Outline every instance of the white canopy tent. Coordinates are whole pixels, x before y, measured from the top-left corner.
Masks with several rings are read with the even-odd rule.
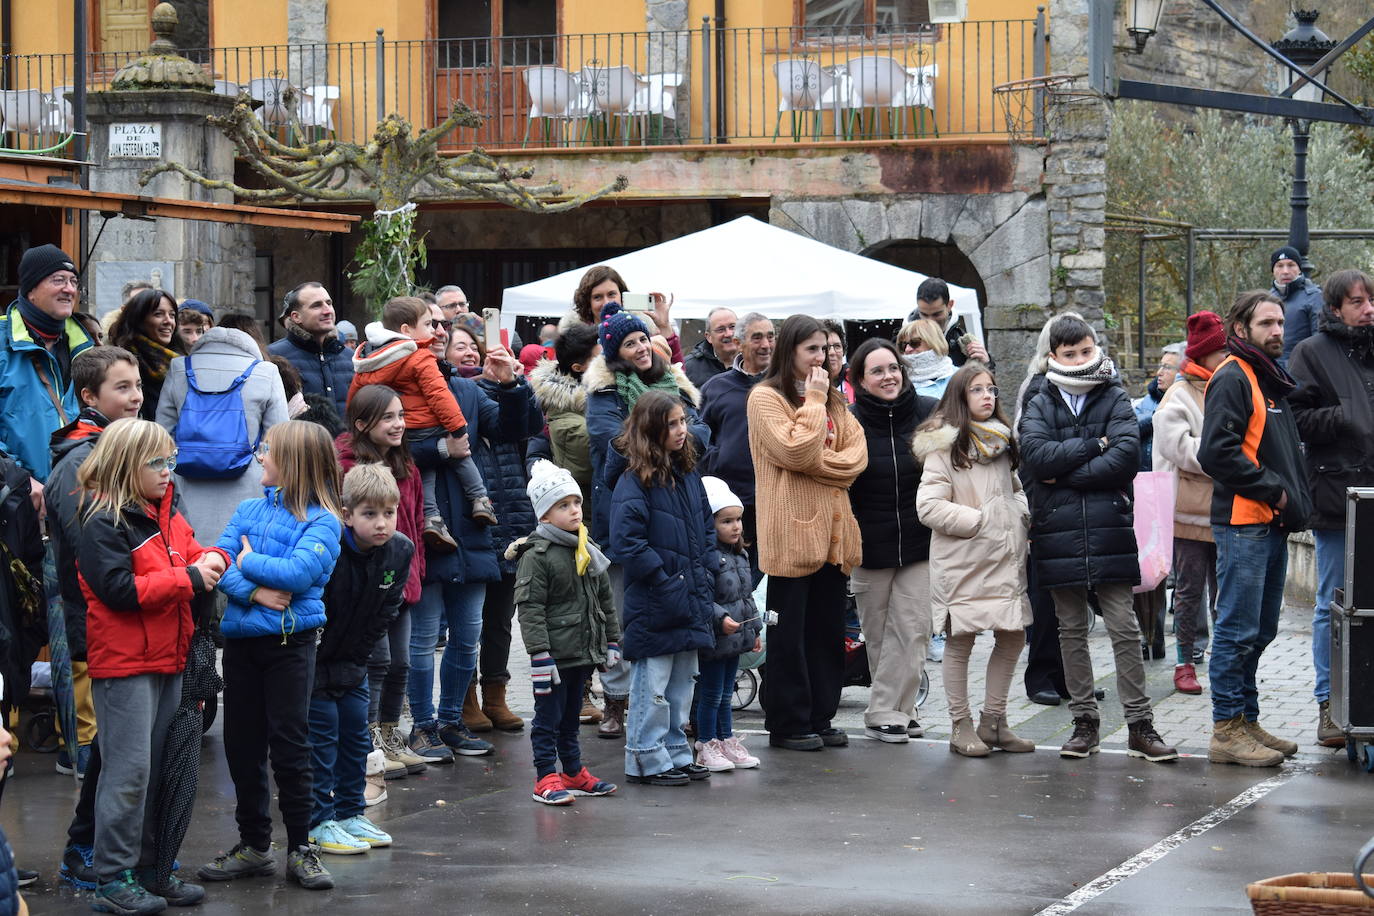
[[[633,291],[665,291],[674,294],[673,318],[703,320],[714,307],[727,306],[740,315],[753,310],[779,320],[795,313],[839,320],[905,319],[916,306],[916,292],[925,275],[844,251],[750,217],[745,217],[602,262],[618,271]],[[574,292],[586,266],[503,291],[502,326],[513,327],[516,316],[559,317],[570,308]],[[964,328],[980,339],[985,339],[975,290],[950,285],[956,313],[964,317]]]

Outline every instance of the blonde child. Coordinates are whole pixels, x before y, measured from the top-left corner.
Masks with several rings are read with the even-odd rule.
[[[309,708],[319,632],[325,621],[323,593],[339,556],[341,532],[338,460],[329,433],[319,424],[289,420],[271,427],[257,450],[266,496],[241,503],[217,544],[233,561],[219,584],[230,600],[223,620],[224,740],[229,771],[236,789],[239,844],[199,869],[201,879],[219,881],[274,873],[277,865],[270,851],[272,826],[267,766],[269,751],[288,842],[287,875],[307,889],[329,889],[334,883],[308,841],[313,806]]]

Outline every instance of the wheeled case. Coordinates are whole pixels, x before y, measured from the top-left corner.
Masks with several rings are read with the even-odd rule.
[[[1347,488],[1344,586],[1334,597],[1331,607],[1331,690],[1329,711],[1332,721],[1346,733],[1349,759],[1363,763],[1365,770],[1374,772],[1374,488]]]

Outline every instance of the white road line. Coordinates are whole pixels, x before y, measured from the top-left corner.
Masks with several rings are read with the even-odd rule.
[[[1038,911],[1039,916],[1059,916],[1073,912],[1144,869],[1187,841],[1204,833],[1234,816],[1298,775],[1309,771],[1307,767],[1290,765],[1282,772],[1247,789],[1229,801],[1144,850],[1060,900]]]

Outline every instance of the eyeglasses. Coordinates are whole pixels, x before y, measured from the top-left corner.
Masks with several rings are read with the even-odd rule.
[[[844,348],[843,344],[828,344],[823,349],[827,352],[843,352]]]
[[[170,456],[160,456],[150,460],[145,463],[145,467],[156,473],[160,473],[166,471],[174,470],[177,465],[177,453],[173,452]]]
[[[270,452],[270,444],[265,440],[260,442],[254,452],[254,456],[259,463],[263,462]]]
[[[999,395],[999,388],[996,386],[974,386],[968,389],[970,393],[976,396],[980,396],[987,394],[995,398]]]
[[[51,275],[44,282],[49,286],[55,289],[60,289],[69,287],[74,289],[79,288],[79,278],[75,276],[69,276]]]
[[[433,321],[434,327],[441,328],[446,331],[451,329],[454,322],[452,319],[437,319]]]

